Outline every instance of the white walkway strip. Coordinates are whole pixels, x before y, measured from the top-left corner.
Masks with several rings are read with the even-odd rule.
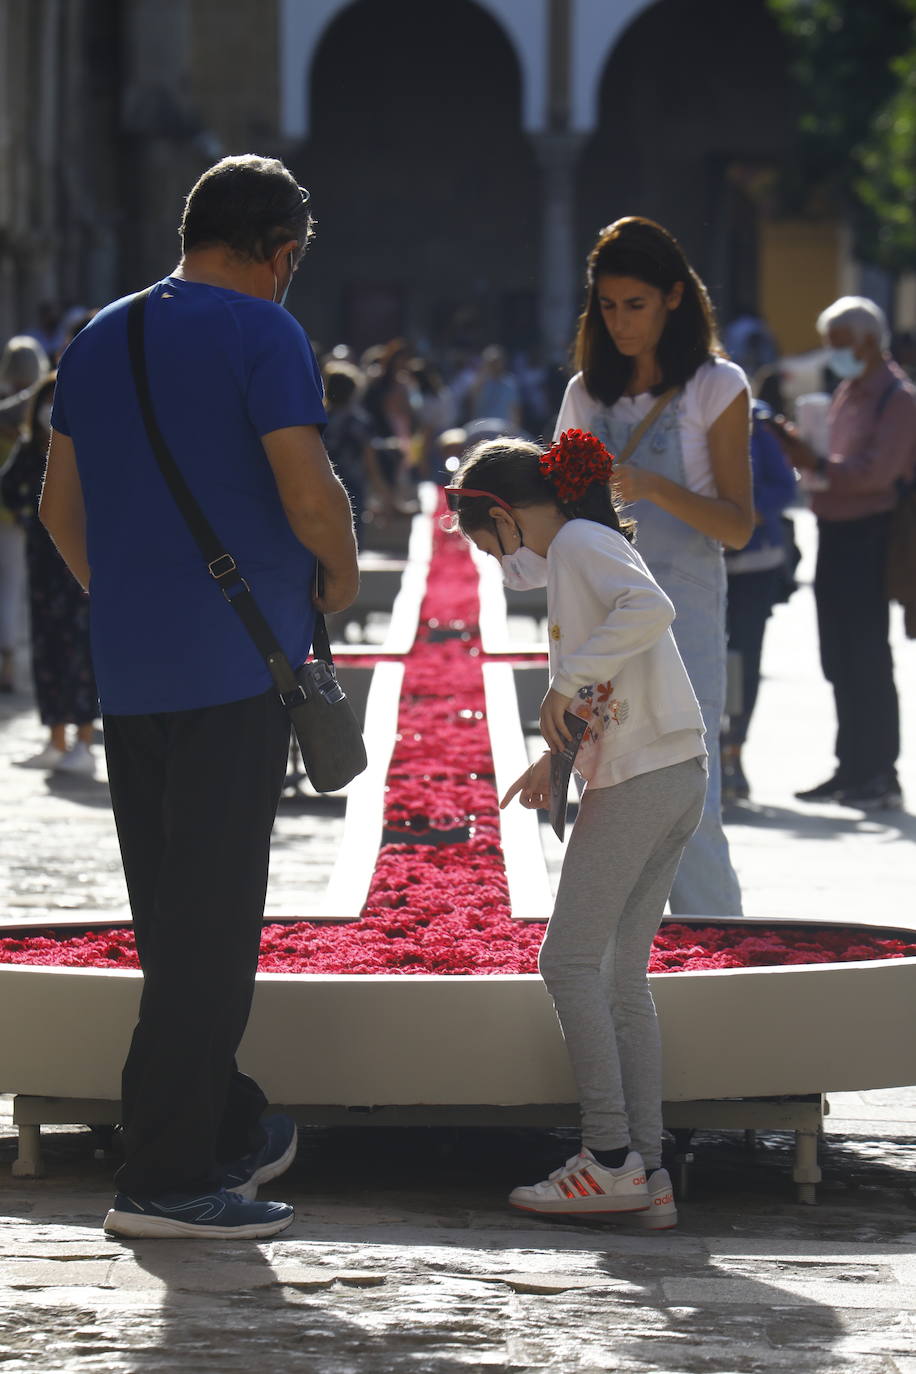
[[[374,670],[366,708],[364,731],[369,765],[348,787],[344,834],[328,886],[317,911],[309,914],[309,919],[356,920],[366,899],[377,859],[383,826],[386,778],[397,735],[399,701],[404,672],[403,663],[378,663]]]
[[[547,920],[552,912],[553,900],[546,863],[540,838],[537,811],[524,809],[515,799],[500,815],[501,839],[508,883],[512,918],[522,920]],[[530,765],[520,720],[513,671],[511,664],[490,663],[483,665],[487,717],[498,797],[502,796],[511,785]]]

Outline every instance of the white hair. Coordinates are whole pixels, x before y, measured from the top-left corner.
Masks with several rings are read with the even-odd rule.
[[[44,349],[32,336],[20,335],[10,338],[3,349],[0,359],[0,385],[7,390],[17,391],[34,386],[44,374],[49,371],[50,365]]]
[[[844,296],[826,308],[818,317],[817,330],[822,337],[826,337],[832,327],[842,327],[850,329],[857,340],[867,337],[874,337],[885,350],[890,344],[890,332],[885,314],[877,304],[868,298],[856,296]]]

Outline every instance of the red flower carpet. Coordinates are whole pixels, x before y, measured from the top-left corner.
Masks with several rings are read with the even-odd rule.
[[[440,974],[475,975],[535,973],[543,925],[511,921],[504,914],[446,913],[417,915],[389,910],[385,916],[369,916],[347,925],[302,922],[264,926],[259,967],[262,972],[324,974]],[[652,973],[843,962],[916,957],[916,944],[880,932],[804,927],[765,928],[738,925],[692,926],[672,921],[664,925],[656,938],[649,966]],[[131,929],[119,928],[79,935],[6,937],[0,940],[1,963],[99,968],[139,968]],[[471,882],[460,892],[456,905],[464,907]]]
[[[406,659],[397,738],[386,784],[386,832],[363,913],[358,921],[338,924],[306,921],[265,925],[259,966],[262,972],[333,974],[535,974],[544,925],[511,920],[500,840],[498,807],[484,706],[476,569],[464,541],[434,526],[434,548],[416,642]],[[770,929],[733,924],[696,927],[675,922],[665,924],[654,941],[650,972],[841,962],[915,956],[916,946],[881,932],[786,927]],[[131,929],[121,928],[72,935],[10,936],[0,939],[0,963],[135,969],[139,967]]]

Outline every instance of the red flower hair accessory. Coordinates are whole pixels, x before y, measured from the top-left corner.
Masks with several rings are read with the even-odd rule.
[[[612,476],[614,457],[594,434],[577,429],[564,431],[540,459],[540,470],[554,485],[560,502],[568,503],[581,499],[590,485],[596,482],[608,483]]]

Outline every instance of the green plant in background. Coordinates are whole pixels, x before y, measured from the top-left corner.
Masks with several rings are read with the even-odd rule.
[[[916,42],[908,52],[893,63],[892,68],[899,84],[896,94],[880,110],[873,123],[873,128],[858,154],[861,173],[856,179],[854,189],[863,205],[871,212],[872,256],[886,266],[916,269]]]
[[[916,0],[767,0],[787,37],[790,74],[796,85],[800,114],[797,153],[782,182],[786,209],[794,213],[815,213],[832,200],[843,205],[855,230],[857,251],[864,257],[892,270],[916,269]]]

